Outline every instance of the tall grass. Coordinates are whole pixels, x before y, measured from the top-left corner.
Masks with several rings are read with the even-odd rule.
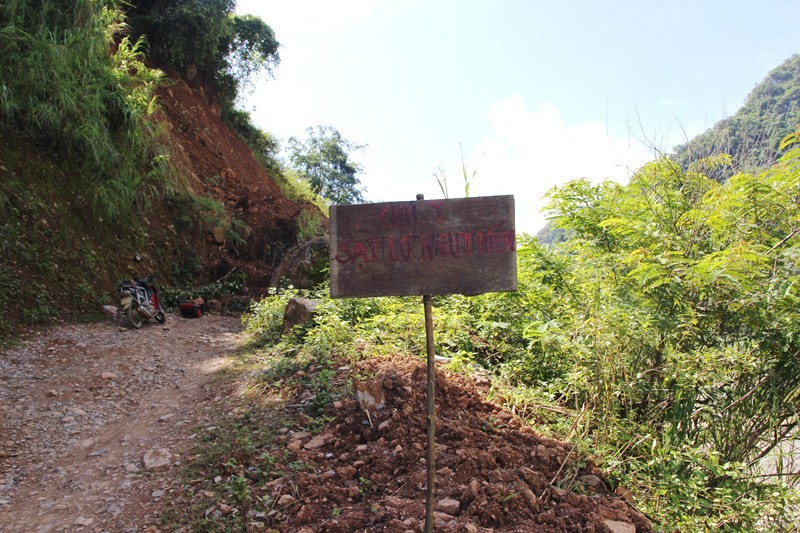
[[[42,147],[79,162],[81,181],[72,185],[96,215],[110,221],[121,220],[136,207],[141,208],[168,178],[166,159],[157,143],[159,131],[152,120],[155,104],[154,90],[163,78],[161,72],[146,67],[143,61],[144,40],[132,41],[125,36],[126,28],[119,1],[79,0],[75,2],[44,0],[37,2],[11,0],[0,7],[0,123],[17,131]]]

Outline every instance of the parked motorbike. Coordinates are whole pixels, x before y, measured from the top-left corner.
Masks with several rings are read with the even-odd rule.
[[[148,320],[152,318],[159,323],[164,323],[166,319],[164,311],[160,304],[157,288],[154,284],[154,279],[152,275],[134,280],[125,280],[120,283],[119,290],[119,314],[120,318],[124,316],[134,329],[139,329]]]

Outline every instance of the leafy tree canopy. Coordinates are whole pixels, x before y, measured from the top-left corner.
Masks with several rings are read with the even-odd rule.
[[[351,152],[363,149],[365,145],[357,145],[343,138],[336,128],[318,126],[316,132],[312,127],[306,130],[307,138],[304,142],[294,137],[289,139],[290,160],[300,177],[309,183],[313,192],[332,204],[343,204],[364,203],[363,188],[357,176],[362,170],[361,166],[350,158]]]
[[[198,75],[216,88],[222,106],[232,108],[241,87],[249,82],[253,75],[263,69],[270,73],[280,60],[278,49],[279,44],[272,29],[258,17],[249,15],[239,16],[234,14],[235,0],[170,0],[164,1],[142,0],[135,3],[130,14],[131,25],[136,35],[145,35],[149,43],[151,55],[181,71],[189,80]]]

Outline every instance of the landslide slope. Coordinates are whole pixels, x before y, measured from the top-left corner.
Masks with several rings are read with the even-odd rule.
[[[16,336],[22,326],[44,323],[77,312],[94,312],[100,304],[112,303],[116,285],[121,279],[154,274],[161,287],[198,286],[218,279],[236,268],[243,272],[248,286],[256,295],[267,286],[273,270],[286,250],[296,243],[296,216],[304,209],[316,209],[288,199],[251,150],[220,118],[219,111],[204,85],[190,85],[174,72],[158,93],[158,121],[165,131],[159,142],[165,144],[175,177],[174,189],[151,194],[150,207],[133,211],[141,214],[122,221],[110,221],[86,208],[92,202],[83,188],[79,161],[45,143],[29,138],[8,126],[0,128],[0,296],[5,308],[0,319],[0,339]]]
[[[170,149],[174,166],[188,181],[195,194],[210,197],[225,205],[225,219],[241,221],[234,238],[221,232],[222,228],[205,226],[201,235],[194,235],[193,246],[202,252],[203,278],[212,280],[225,274],[233,267],[242,268],[253,286],[266,287],[273,270],[285,251],[296,242],[296,217],[305,209],[316,209],[309,204],[301,204],[288,199],[248,146],[221,120],[218,108],[203,85],[190,85],[174,72],[170,72],[172,83],[161,89],[158,94],[169,129]],[[180,218],[180,213],[174,211],[169,215]],[[180,209],[168,204],[167,208]]]

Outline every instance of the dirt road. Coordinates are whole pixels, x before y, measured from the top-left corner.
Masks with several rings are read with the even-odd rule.
[[[214,373],[225,364],[225,357],[242,340],[240,319],[233,317],[207,316],[197,319],[183,319],[171,314],[164,325],[149,323],[140,330],[121,328],[112,320],[86,325],[64,325],[39,331],[17,347],[0,351],[0,532],[99,531],[138,531],[155,519],[161,498],[170,490],[171,470],[180,465],[194,446],[194,430],[210,419],[221,398],[212,385]]]

